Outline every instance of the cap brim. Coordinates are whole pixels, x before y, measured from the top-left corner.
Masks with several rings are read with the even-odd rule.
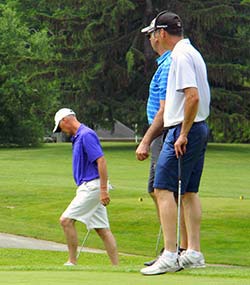
[[[55,126],[53,130],[53,133],[60,132],[61,130],[59,126],[59,121]]]
[[[149,26],[147,27],[146,27],[142,29],[141,30],[142,33],[150,33],[154,31],[154,27],[150,26]]]

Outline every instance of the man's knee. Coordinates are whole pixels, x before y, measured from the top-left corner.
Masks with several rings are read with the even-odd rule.
[[[162,200],[166,199],[170,197],[171,199],[173,198],[174,200],[174,197],[173,192],[165,189],[155,189],[154,194],[155,192],[155,197],[159,200],[164,199]]]
[[[198,199],[199,197],[198,193],[196,192],[186,192],[182,197],[183,203],[186,204],[184,203],[189,203],[191,201],[195,199]]]
[[[73,224],[73,220],[68,218],[64,217],[61,216],[59,220],[60,224],[62,227],[66,227],[72,225]]]
[[[156,201],[156,197],[155,192],[149,192],[149,194],[154,201]]]
[[[95,229],[97,233],[103,240],[110,236],[111,232],[110,229],[106,228],[97,228]]]

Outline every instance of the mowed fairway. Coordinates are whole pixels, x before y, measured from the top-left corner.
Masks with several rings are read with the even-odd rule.
[[[138,273],[146,257],[138,256],[128,256],[120,255],[120,265],[117,267],[108,266],[108,258],[103,254],[83,253],[80,258],[78,266],[73,268],[66,268],[61,265],[61,262],[66,253],[58,252],[34,250],[28,250],[6,249],[0,251],[1,258],[0,261],[0,284],[30,285],[37,284],[41,285],[54,284],[86,284],[90,285],[101,284],[119,284],[123,285],[137,284],[146,285],[154,284],[158,285],[163,284],[170,284],[174,285],[183,284],[187,285],[200,284],[219,284],[227,285],[240,283],[244,285],[250,284],[250,274],[249,267],[237,266],[209,266],[205,269],[193,270],[187,270],[176,273],[172,273],[156,276],[143,276]]]
[[[54,272],[48,271],[17,272],[13,276],[9,276],[8,272],[1,272],[0,280],[5,284],[9,284],[30,285],[37,284],[41,285],[68,284],[76,285],[80,284],[97,285],[110,285],[108,284],[127,285],[133,284],[140,285],[153,285],[151,284],[160,285],[166,284],[177,285],[192,285],[196,284],[205,285],[237,285],[240,279],[241,285],[246,285],[250,284],[249,278],[235,277],[218,277],[200,276],[174,275],[172,274],[156,276],[147,276],[149,277],[142,276],[137,273],[112,272],[114,273],[106,272],[97,272],[93,271],[89,272],[59,272],[55,270]]]
[[[209,144],[200,190],[200,195],[203,207],[203,216],[201,234],[202,250],[206,258],[206,262],[210,264],[236,265],[238,267],[224,266],[210,266],[201,270],[187,270],[177,273],[151,277],[145,277],[140,275],[139,271],[145,261],[155,256],[155,245],[159,228],[153,204],[146,191],[149,161],[141,162],[136,161],[135,154],[136,145],[132,143],[104,143],[103,145],[108,164],[109,176],[115,190],[110,193],[112,201],[109,207],[110,222],[118,244],[119,252],[134,254],[138,256],[121,256],[120,266],[116,268],[110,266],[107,257],[101,254],[82,254],[76,269],[66,269],[62,266],[68,255],[63,252],[46,252],[29,250],[7,249],[0,249],[0,284],[166,284],[250,284],[250,177],[250,145]],[[65,242],[63,234],[58,222],[59,216],[74,195],[75,187],[71,174],[71,144],[47,144],[37,149],[0,149],[1,182],[0,187],[0,232],[22,235],[60,242]],[[100,248],[104,248],[94,232],[92,232],[85,246]],[[83,225],[78,224],[80,243],[87,231]]]

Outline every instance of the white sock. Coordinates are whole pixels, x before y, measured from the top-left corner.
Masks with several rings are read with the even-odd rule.
[[[171,252],[165,249],[162,255],[165,257],[172,259],[176,259],[177,257],[177,253],[175,252]]]
[[[189,253],[195,257],[198,257],[202,254],[200,253],[202,252],[191,249],[186,250],[189,252],[187,253]]]

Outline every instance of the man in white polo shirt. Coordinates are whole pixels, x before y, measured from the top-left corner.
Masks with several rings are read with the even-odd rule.
[[[208,128],[205,121],[209,114],[210,98],[210,92],[207,77],[206,66],[202,57],[198,51],[193,47],[188,39],[184,39],[183,34],[183,25],[179,16],[171,12],[163,11],[156,16],[155,26],[155,30],[158,30],[160,43],[167,49],[172,51],[172,61],[169,73],[165,108],[164,113],[164,127],[169,128],[168,134],[166,138],[156,166],[156,171],[154,185],[156,195],[161,219],[161,224],[163,229],[164,243],[165,250],[159,259],[151,266],[142,269],[141,273],[145,275],[152,275],[178,271],[183,268],[194,268],[205,267],[205,261],[203,255],[200,250],[200,237],[201,207],[198,192],[199,184],[204,162],[204,158],[208,137]],[[178,190],[178,158],[181,157],[182,173],[182,201],[187,231],[188,245],[187,251],[178,257],[176,246],[176,231],[177,209],[173,193],[177,194]],[[158,126],[150,132],[144,142],[150,143],[163,127]],[[142,160],[146,157],[145,153],[137,154],[137,158]]]

